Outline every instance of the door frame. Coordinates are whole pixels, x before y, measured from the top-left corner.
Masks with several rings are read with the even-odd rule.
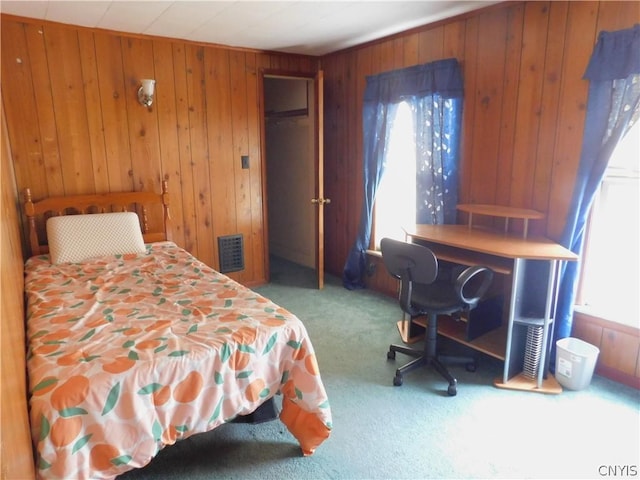
[[[314,90],[313,98],[314,102],[314,164],[315,168],[314,179],[315,199],[322,198],[324,190],[323,167],[323,112],[319,110],[323,107],[323,76],[320,70],[314,73],[302,72],[295,72],[277,69],[271,69],[264,68],[258,70],[258,89],[260,124],[260,143],[262,162],[263,217],[264,221],[263,234],[264,269],[267,282],[270,281],[268,201],[268,190],[266,146],[264,81],[266,77],[274,77],[312,81]],[[317,284],[317,289],[322,289],[324,285],[324,218],[323,211],[324,205],[321,201],[317,206],[315,212],[315,256]]]

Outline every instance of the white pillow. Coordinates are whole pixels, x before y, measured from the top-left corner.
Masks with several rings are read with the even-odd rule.
[[[79,262],[92,257],[118,254],[139,253],[145,252],[145,246],[137,214],[133,212],[109,213],[57,216],[47,219],[46,227],[51,260],[52,264]]]

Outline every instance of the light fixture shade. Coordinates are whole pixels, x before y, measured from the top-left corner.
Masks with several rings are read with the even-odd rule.
[[[142,79],[141,82],[142,89],[144,94],[150,96],[154,95],[155,80],[151,79]]]
[[[138,99],[141,104],[148,107],[153,103],[153,98],[155,86],[155,79],[141,79],[141,85],[138,91]]]

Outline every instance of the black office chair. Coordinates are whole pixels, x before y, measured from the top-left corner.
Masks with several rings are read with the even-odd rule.
[[[402,309],[410,317],[409,321],[418,316],[427,315],[428,319],[424,350],[420,351],[400,345],[391,344],[387,355],[387,359],[395,359],[396,351],[416,358],[407,364],[397,369],[393,383],[396,387],[402,385],[404,374],[422,366],[432,365],[449,383],[447,393],[451,396],[457,395],[457,380],[449,372],[442,362],[467,363],[467,370],[474,371],[476,367],[475,359],[471,357],[447,357],[438,354],[436,346],[437,336],[437,315],[448,315],[457,316],[476,307],[479,301],[488,289],[493,278],[493,270],[483,266],[473,266],[465,269],[453,278],[443,274],[439,275],[438,260],[432,251],[425,246],[395,240],[388,238],[383,238],[380,245],[384,264],[391,275],[400,280],[399,302]]]

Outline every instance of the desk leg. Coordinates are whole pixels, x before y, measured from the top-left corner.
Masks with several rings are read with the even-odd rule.
[[[535,274],[539,269],[527,264],[525,259],[515,259],[512,275],[512,290],[510,299],[505,362],[502,379],[494,382],[497,387],[509,389],[532,391],[543,393],[562,393],[562,388],[554,377],[545,378],[548,370],[548,360],[549,342],[552,337],[553,319],[553,311],[556,301],[557,291],[556,278],[558,261],[554,260],[550,261],[545,279]],[[529,327],[537,324],[543,328],[542,345],[536,379],[522,373],[525,353],[524,338]],[[544,318],[537,317],[531,318],[526,316],[525,307],[532,299],[525,300],[531,289],[531,282],[546,281],[546,290],[540,293],[540,311]]]
[[[502,383],[506,384],[511,376],[514,369],[514,359],[512,354],[513,336],[514,320],[519,289],[522,263],[523,259],[515,259],[514,262],[512,274],[512,284],[508,314],[508,324],[506,344],[505,355],[505,361],[503,373]]]

